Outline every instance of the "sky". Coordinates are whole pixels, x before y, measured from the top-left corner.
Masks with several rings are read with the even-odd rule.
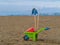
[[[24,13],[26,12],[27,15],[27,12],[25,11],[30,11],[29,12],[30,14],[33,7],[34,9],[34,7],[38,9],[36,10],[39,10],[45,8],[53,8],[60,9],[60,0],[0,0],[0,15],[4,15],[2,13],[6,14],[10,14],[15,13],[15,15],[17,11],[18,13],[16,14],[20,13],[18,14]]]

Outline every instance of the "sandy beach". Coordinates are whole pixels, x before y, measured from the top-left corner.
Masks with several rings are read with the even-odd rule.
[[[47,31],[48,33],[46,37],[41,36],[46,34],[44,32],[40,33],[39,33],[38,37],[38,41],[34,42],[35,41],[27,41],[23,40],[24,32],[29,28],[33,26],[34,26],[34,20],[33,16],[0,16],[0,45],[60,45],[60,16],[40,16],[39,25],[40,28],[47,27],[51,28]],[[43,40],[44,41],[41,40],[42,38]]]

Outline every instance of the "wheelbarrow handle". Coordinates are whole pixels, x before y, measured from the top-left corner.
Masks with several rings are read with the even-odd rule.
[[[51,28],[46,27],[48,28],[42,28],[40,29],[36,32],[37,34],[44,31],[45,30],[49,30]]]
[[[46,27],[45,30],[49,30],[51,28]]]

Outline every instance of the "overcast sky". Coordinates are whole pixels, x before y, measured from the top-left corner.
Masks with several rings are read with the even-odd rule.
[[[0,13],[6,11],[21,11],[28,10],[29,9],[30,11],[33,7],[40,8],[40,9],[45,7],[50,8],[59,8],[60,10],[60,0],[0,0]],[[24,10],[22,10],[22,9],[23,9]]]
[[[23,6],[32,6],[45,7],[53,7],[60,8],[60,0],[0,0],[0,5],[3,5],[1,6],[6,5],[10,5],[8,6],[13,5],[16,6],[14,5]]]

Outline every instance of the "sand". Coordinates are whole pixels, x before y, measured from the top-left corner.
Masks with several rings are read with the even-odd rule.
[[[45,27],[49,27],[50,28],[47,32],[46,30],[47,34],[43,33],[45,32],[39,33],[38,37],[38,41],[34,42],[35,41],[27,41],[23,40],[24,32],[29,28],[33,26],[34,26],[34,20],[32,16],[0,16],[0,45],[60,45],[60,16],[40,16],[40,18],[39,23],[40,21],[39,27],[41,28]],[[44,37],[43,36],[43,35],[48,35]],[[36,31],[37,31],[37,30],[36,29]],[[41,40],[42,39],[44,40]]]

